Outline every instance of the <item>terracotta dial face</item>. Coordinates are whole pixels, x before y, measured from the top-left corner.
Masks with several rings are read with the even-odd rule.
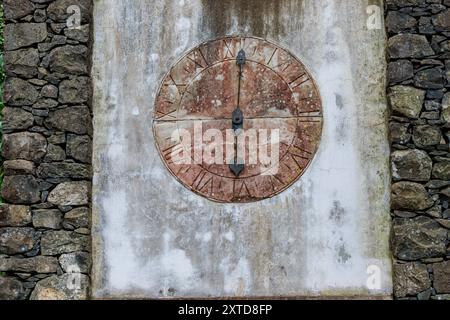
[[[156,144],[167,169],[186,187],[200,195],[217,202],[251,202],[271,197],[285,190],[301,177],[312,160],[318,146],[322,130],[322,106],[319,92],[314,81],[302,63],[287,51],[267,41],[251,37],[228,37],[204,43],[185,54],[171,69],[163,80],[156,98],[153,126]]]

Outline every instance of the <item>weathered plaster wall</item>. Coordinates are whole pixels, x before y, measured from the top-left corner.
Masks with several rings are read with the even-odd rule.
[[[222,1],[190,0],[95,0],[94,5],[94,48],[93,52],[94,116],[93,245],[94,256],[93,297],[279,296],[321,295],[326,296],[387,295],[391,294],[391,272],[388,246],[389,224],[389,146],[387,140],[384,69],[385,29],[366,30],[367,4],[382,5],[381,1],[341,0]],[[320,148],[307,173],[289,190],[271,199],[252,204],[228,205],[213,203],[189,192],[167,172],[158,155],[152,134],[152,109],[159,81],[181,54],[203,41],[234,34],[251,35],[266,38],[288,48],[306,64],[319,85],[324,105],[324,130]],[[381,285],[378,290],[368,290],[367,285],[369,264],[379,267]]]

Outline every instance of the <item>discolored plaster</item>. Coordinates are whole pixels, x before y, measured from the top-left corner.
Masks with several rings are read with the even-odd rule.
[[[329,0],[235,1],[218,1],[186,0],[126,0],[122,1],[96,0],[94,8],[93,103],[94,121],[93,244],[94,258],[92,295],[96,298],[124,297],[163,298],[169,297],[344,296],[391,295],[391,273],[388,246],[389,222],[389,175],[384,72],[385,30],[366,30],[367,1]],[[270,199],[250,204],[225,204],[213,203],[194,194],[179,184],[164,167],[157,152],[151,128],[155,96],[163,76],[184,52],[205,41],[229,35],[259,36],[287,48],[307,66],[318,84],[324,107],[324,130],[317,155],[303,177],[288,190]],[[381,273],[381,288],[367,288],[368,265],[379,266]]]

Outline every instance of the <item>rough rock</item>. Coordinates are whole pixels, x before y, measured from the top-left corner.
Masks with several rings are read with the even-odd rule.
[[[31,251],[38,242],[39,238],[39,233],[32,228],[24,227],[20,228],[10,227],[0,228],[0,254],[9,254],[7,255],[22,254]]]
[[[38,50],[41,52],[47,52],[51,50],[56,47],[63,45],[67,43],[67,41],[66,37],[58,35],[54,35],[51,40],[51,42],[47,42],[39,43],[38,46]],[[42,62],[42,66],[47,68],[49,64],[49,56],[45,56],[44,60]]]
[[[425,109],[429,111],[433,111],[438,112],[438,111],[441,107],[441,104],[435,101],[431,101],[427,100],[429,101],[425,101]],[[435,92],[437,90],[429,90],[431,91],[427,91],[427,98],[432,98],[436,97]],[[440,98],[435,98],[438,99]],[[430,94],[431,93],[433,94]]]
[[[79,206],[88,204],[89,198],[89,193],[90,183],[86,181],[74,181],[72,182],[67,182],[59,184],[56,188],[51,191],[48,198],[48,201],[53,204],[60,206]]]
[[[39,42],[44,41],[47,37],[47,27],[45,23],[13,23],[4,25],[4,34],[5,38],[4,42],[5,50],[8,51],[30,46]]]
[[[422,292],[421,292],[417,295],[417,299],[420,300],[430,300],[431,295],[432,293],[432,289],[430,288],[426,290]]]
[[[419,22],[418,29],[419,27],[419,33],[424,34],[431,34],[435,33],[435,30],[433,25],[432,24],[431,19],[432,18],[423,16],[424,17],[420,17]]]
[[[414,127],[413,132],[413,142],[419,147],[427,147],[436,145],[440,143],[442,136],[440,128],[436,126],[426,125],[420,125]]]
[[[446,219],[436,219],[436,220],[439,224],[445,228],[450,229],[450,220]]]
[[[33,13],[33,12],[35,8],[32,2],[28,0],[5,0],[3,1],[4,11],[4,17],[9,20],[16,20],[26,16]]]
[[[436,31],[450,31],[450,9],[448,9],[443,12],[433,17],[432,22],[433,20],[433,24],[435,27]]]
[[[65,143],[66,142],[66,138],[65,133],[54,133],[54,134],[50,136],[47,140],[48,140],[48,143],[56,145],[60,145]]]
[[[444,262],[433,264],[433,271],[434,279],[433,283],[437,293],[442,294],[442,293],[446,293],[446,294],[450,293],[450,261],[444,261]]]
[[[450,187],[448,187],[442,190],[441,191],[440,193],[444,195],[448,198],[450,198]]]
[[[34,109],[49,109],[54,108],[58,106],[58,102],[56,100],[47,98],[43,98],[45,99],[39,99],[33,106]]]
[[[433,168],[433,177],[437,179],[444,180],[450,180],[450,162],[438,162],[440,163],[436,163]]]
[[[20,300],[23,296],[24,292],[24,288],[21,282],[11,277],[1,277],[0,275],[0,300]]]
[[[394,180],[428,181],[430,179],[432,167],[432,160],[425,151],[414,149],[409,150],[404,150],[396,151],[392,153],[392,172]]]
[[[434,204],[432,200],[429,196],[424,186],[420,184],[412,182],[408,182],[398,182],[392,185],[392,208],[395,210],[424,210],[430,208]]]
[[[389,38],[388,43],[388,50],[390,58],[394,59],[401,58],[421,58],[435,54],[427,40],[425,36],[412,34],[400,34]]]
[[[424,258],[439,257],[446,254],[446,247],[445,243],[447,238],[447,230],[441,227],[439,223],[430,218],[424,216],[420,216],[415,218],[394,218],[392,244],[392,248],[394,256],[401,260],[412,261]]]
[[[396,7],[400,7],[400,8],[404,7],[417,6],[425,4],[425,0],[386,0],[386,4],[389,9],[399,9]],[[430,2],[434,0],[432,0],[427,1]],[[441,2],[439,0],[437,1]]]
[[[26,130],[33,126],[34,118],[32,114],[20,108],[11,108],[7,107],[3,109],[3,130],[7,131],[20,130]]]
[[[45,22],[47,19],[47,17],[45,9],[38,9],[34,11],[34,13],[33,18],[35,22]]]
[[[425,264],[417,263],[407,263],[403,264],[394,264],[394,293],[395,297],[399,298],[409,296],[414,296],[428,289],[431,285],[431,281]]]
[[[89,179],[91,176],[91,167],[88,165],[70,162],[55,162],[53,163],[43,163],[38,167],[37,172],[38,177],[45,178],[64,178],[85,179]]]
[[[78,134],[82,135],[87,133],[91,131],[90,122],[91,124],[91,118],[89,110],[86,106],[72,106],[67,108],[59,109],[50,113],[49,117],[46,122],[50,127],[63,131],[67,131]]]
[[[59,97],[59,102],[65,104],[69,104],[86,103],[90,95],[90,82],[88,77],[77,77],[72,79],[62,81],[59,87],[60,96]]]
[[[67,156],[79,161],[86,163],[90,163],[91,161],[92,148],[92,144],[91,140],[89,136],[81,136],[70,134],[68,134],[67,139]]]
[[[386,27],[387,25],[388,32],[396,33],[413,28],[417,25],[417,20],[409,15],[398,11],[389,11],[386,18]]]
[[[90,36],[90,25],[88,24],[86,25],[80,26],[80,28],[76,29],[65,29],[64,31],[64,35],[69,39],[70,39],[84,43],[88,41]]]
[[[74,232],[68,231],[48,231],[42,235],[41,242],[41,250],[42,254],[47,256],[58,255],[65,253],[70,253],[76,251],[89,251],[89,236],[79,234]]]
[[[32,219],[30,207],[26,206],[18,205],[2,204],[0,207],[0,227],[10,226],[13,227],[25,226],[31,223]]]
[[[418,118],[420,114],[422,107],[425,95],[425,91],[418,89],[410,87],[404,86],[396,86],[391,88],[388,96],[392,110],[410,118]]]
[[[4,56],[5,62],[5,69],[8,75],[13,77],[17,76],[25,78],[33,78],[38,74],[39,54],[38,50],[34,48],[31,48],[14,51],[7,51]]]
[[[3,163],[4,169],[4,174],[8,176],[13,175],[34,175],[35,173],[35,166],[33,162],[25,160],[8,160]]]
[[[405,123],[390,122],[390,138],[393,143],[405,144],[409,142],[411,138],[411,134],[408,132],[409,124]]]
[[[445,65],[445,70],[444,77],[446,80],[447,84],[450,84],[450,60],[446,60]],[[449,49],[450,47],[450,40],[448,41],[449,43]],[[450,51],[450,49],[448,50],[446,51]]]
[[[390,82],[390,83],[401,82],[409,79],[413,77],[413,66],[411,62],[407,60],[399,60],[389,63],[388,68],[388,78]]]
[[[450,92],[449,92],[447,93],[446,93],[443,99],[442,106],[442,116],[444,120],[448,123],[450,123]]]
[[[420,88],[431,89],[439,89],[444,87],[444,79],[442,70],[439,68],[430,68],[432,69],[427,69],[417,72],[414,78],[414,82],[416,86]]]
[[[50,26],[51,30],[55,33],[60,34],[64,28],[65,29],[67,27],[67,23],[51,23]]]
[[[62,226],[62,213],[57,209],[40,209],[36,210],[33,210],[33,225],[36,229],[37,228],[60,229]]]
[[[50,4],[47,10],[47,14],[50,19],[56,22],[66,22],[68,18],[73,15],[73,11],[67,10],[70,6],[74,5],[78,6],[80,10],[80,14],[81,22],[88,22],[91,12],[91,0],[56,0]]]
[[[83,300],[87,299],[89,282],[89,279],[86,275],[73,273],[69,274],[67,273],[60,276],[55,275],[44,279],[38,282],[30,297],[31,300]]]
[[[442,188],[448,186],[450,186],[450,181],[434,180],[430,180],[426,185],[427,188],[437,189]]]
[[[57,87],[53,85],[49,84],[50,85],[46,85],[42,88],[40,93],[41,97],[51,98],[55,99],[58,98],[58,92],[59,92]]]
[[[2,197],[7,201],[11,203],[18,204],[32,204],[36,203],[40,201],[40,191],[39,184],[36,179],[32,176],[5,176],[2,187]]]
[[[86,227],[86,228],[89,227],[90,216],[89,209],[85,207],[81,207],[72,210],[66,213],[64,219],[63,223],[65,227],[70,227],[74,229]]]
[[[38,98],[39,94],[35,87],[28,82],[18,78],[8,78],[5,83],[4,92],[4,98],[6,103],[11,106],[26,106],[34,104]]]
[[[59,73],[64,74],[80,75],[88,73],[87,65],[87,48],[84,46],[74,46],[69,45],[60,47],[53,49],[49,55],[49,66],[51,71]]]
[[[25,272],[30,273],[34,272],[39,273],[53,273],[57,272],[58,268],[58,259],[54,257],[40,256],[30,258],[0,258],[0,271],[4,271]]]
[[[440,116],[439,111],[425,111],[427,112],[422,112],[420,117],[421,119],[434,120],[439,120]]]
[[[450,301],[450,294],[437,294],[439,295],[435,295],[431,297],[431,300],[439,300]]]
[[[89,273],[91,266],[91,258],[90,253],[86,252],[74,252],[72,253],[64,254],[59,257],[59,262],[63,270],[68,273],[76,272],[77,273]]]
[[[61,161],[65,160],[66,156],[66,154],[64,150],[59,146],[51,144],[49,144],[47,148],[47,153],[45,157],[44,161],[48,162]]]
[[[44,157],[46,153],[47,149],[47,141],[45,137],[38,133],[20,132],[21,133],[5,134],[4,137],[3,155],[5,159],[20,159],[24,160],[37,161]]]

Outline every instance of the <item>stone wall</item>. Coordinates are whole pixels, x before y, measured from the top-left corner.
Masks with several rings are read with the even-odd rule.
[[[392,210],[393,224],[392,247],[394,258],[394,294],[397,299],[450,299],[450,251],[449,240],[450,218],[449,200],[450,194],[450,155],[449,151],[450,105],[450,23],[450,0],[386,0],[386,23],[388,34],[388,74],[389,82],[388,95],[392,111],[390,121],[392,152]]]
[[[90,203],[89,198],[91,175],[91,142],[92,132],[90,100],[90,56],[89,52],[91,0],[4,0],[4,7],[6,24],[4,29],[5,41],[5,61],[7,76],[4,93],[5,104],[3,129],[4,133],[3,149],[5,176],[1,194],[5,203],[0,210],[0,299],[82,299],[88,296],[90,260]],[[75,11],[67,11],[70,5],[76,5]]]

